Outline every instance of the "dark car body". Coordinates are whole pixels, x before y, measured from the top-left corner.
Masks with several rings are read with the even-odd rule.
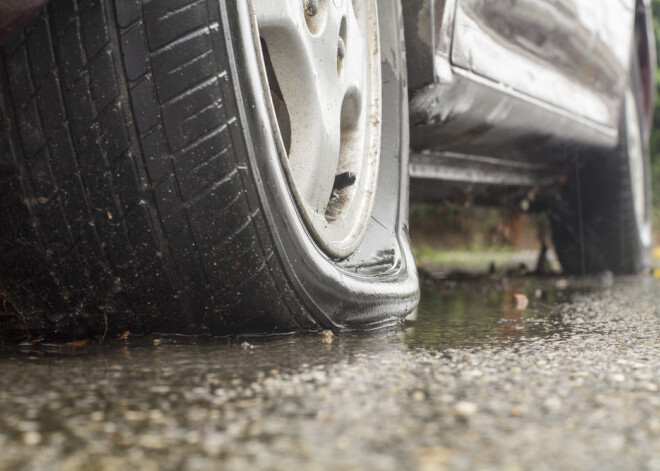
[[[480,187],[530,187],[561,175],[567,148],[612,147],[616,144],[624,94],[632,54],[637,54],[642,74],[644,109],[650,127],[655,79],[655,53],[649,0],[404,0],[403,4],[410,90],[412,196],[421,199],[435,199],[464,194],[467,182],[470,191]],[[47,0],[0,0],[0,42],[5,41],[37,14]],[[438,180],[459,185],[435,185]]]

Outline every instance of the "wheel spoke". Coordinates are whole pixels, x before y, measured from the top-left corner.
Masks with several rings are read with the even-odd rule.
[[[340,78],[341,76],[341,93],[344,98],[353,95],[353,98],[362,97],[366,79],[368,74],[366,69],[368,65],[364,59],[365,54],[362,33],[352,8],[352,2],[345,2],[349,5],[346,17],[345,46],[346,52],[342,64]]]
[[[291,150],[289,156],[289,163],[292,174],[305,201],[316,213],[322,216],[325,212],[331,194],[338,162],[340,142],[340,132],[338,112],[332,114],[337,116],[337,120],[329,116],[324,119],[321,107],[310,105],[305,112],[297,113],[295,111],[291,113],[292,128],[296,130],[292,135]],[[320,105],[324,103],[313,103]]]
[[[305,19],[301,12],[301,0],[253,0],[253,4],[258,25],[261,34],[264,35],[273,30],[281,31],[286,30],[290,33],[295,33],[303,31],[302,26],[305,26]]]

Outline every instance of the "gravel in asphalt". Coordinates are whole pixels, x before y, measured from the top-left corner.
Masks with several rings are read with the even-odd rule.
[[[660,361],[659,328],[660,282],[650,278],[611,279],[607,276],[588,280],[536,279],[493,280],[465,283],[431,283],[424,287],[421,309],[402,327],[379,332],[335,335],[330,333],[259,339],[223,339],[163,337],[107,339],[102,344],[77,347],[39,343],[19,346],[4,344],[0,356],[0,469],[116,470],[121,469],[291,469],[376,470],[573,469],[660,469]]]

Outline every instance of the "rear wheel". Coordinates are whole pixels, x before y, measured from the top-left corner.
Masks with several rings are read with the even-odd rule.
[[[40,18],[4,47],[2,58],[2,118],[8,125],[0,131],[0,217],[10,222],[0,229],[0,284],[33,332],[90,335],[128,330],[197,333],[274,332],[383,324],[396,320],[414,308],[419,294],[407,237],[407,108],[399,1],[302,0],[241,2],[174,0],[160,1],[58,0]]]
[[[568,169],[571,175],[553,209],[552,218],[554,245],[565,272],[579,274],[610,270],[616,273],[637,273],[648,267],[650,261],[651,237],[651,194],[648,137],[643,124],[639,67],[636,60],[632,68],[626,93],[619,132],[619,144],[614,150],[602,155],[589,156],[583,161],[578,161],[574,169]]]

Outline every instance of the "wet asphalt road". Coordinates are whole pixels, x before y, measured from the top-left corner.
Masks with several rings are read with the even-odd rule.
[[[515,469],[660,469],[660,282],[648,277],[612,281],[607,278],[575,281],[527,278],[505,282],[495,281],[426,285],[418,316],[401,328],[367,334],[293,336],[267,339],[187,339],[160,337],[107,340],[101,345],[78,348],[41,345],[17,348],[4,345],[0,357],[0,469],[334,469],[432,470]]]

